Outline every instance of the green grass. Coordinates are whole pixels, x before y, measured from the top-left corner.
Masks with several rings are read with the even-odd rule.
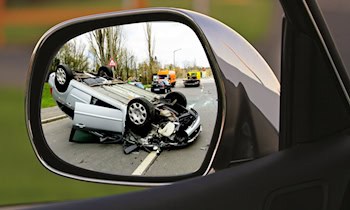
[[[216,0],[215,3],[212,3],[211,8],[210,15],[234,29],[249,41],[252,42],[257,42],[264,36],[267,31],[269,23],[271,19],[273,10],[273,2],[270,0],[248,0],[247,3],[238,4],[234,5],[234,4],[228,5],[230,4],[225,3],[225,0]]]
[[[13,1],[7,1],[7,4],[9,8],[59,8],[74,7],[78,9],[89,7],[104,7],[108,6],[117,8],[121,6],[121,4],[122,0],[104,0],[103,2],[94,0],[85,0],[83,1],[79,0],[75,0],[45,1],[40,1],[36,2],[25,0],[19,0],[15,1],[11,0]]]
[[[191,9],[192,7],[192,1],[190,0],[175,0],[177,1],[171,0],[149,0],[151,6],[154,7],[171,7],[187,9]]]
[[[50,91],[50,87],[48,83],[45,83],[44,86],[43,90],[42,99],[41,108],[46,108],[56,106],[56,102],[55,101],[52,97]]]
[[[264,36],[267,31],[268,25],[272,15],[273,3],[271,0],[247,0],[246,3],[227,3],[227,0],[211,0],[209,15],[221,21],[234,29],[245,37],[248,41],[255,42],[259,41]],[[53,8],[65,8],[69,7],[84,8],[113,6],[117,9],[120,8],[120,0],[94,1],[91,0],[87,1],[68,1],[61,1],[33,3],[29,3],[26,1],[19,1],[9,5],[14,8],[20,7],[27,8],[38,8],[42,7]],[[39,39],[42,34],[50,27],[48,26],[37,26],[15,25],[5,26],[5,32],[6,42],[9,44],[31,44]],[[192,9],[192,1],[188,0],[148,0],[151,7],[175,7],[187,9]]]
[[[44,26],[46,25],[38,26],[17,25],[8,25],[4,27],[4,32],[6,39],[6,43],[10,45],[12,44],[19,45],[26,45],[30,44],[31,45],[35,42],[39,40],[39,38],[52,26]]]
[[[144,85],[144,88],[151,88],[153,86],[151,84],[148,84]]]
[[[227,25],[231,27],[245,37],[248,41],[255,42],[259,41],[267,31],[267,27],[271,18],[273,6],[273,2],[270,0],[252,0],[240,1],[244,3],[227,3],[227,0],[211,0],[209,13],[208,15],[214,18],[219,20]],[[152,6],[169,7],[175,7],[187,9],[192,9],[192,1],[184,0],[179,0],[175,1],[171,0],[150,0]]]
[[[50,172],[41,165],[35,156],[26,132],[24,116],[24,91],[19,89],[11,88],[0,88],[0,131],[1,135],[0,152],[1,156],[0,161],[1,170],[0,177],[0,205],[6,205],[26,203],[46,202],[70,200],[105,196],[115,194],[124,193],[141,189],[142,188],[117,186],[91,183],[73,180],[56,175]]]

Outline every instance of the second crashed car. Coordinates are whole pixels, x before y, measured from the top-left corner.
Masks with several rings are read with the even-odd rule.
[[[122,136],[125,143],[150,150],[155,150],[159,151],[163,148],[169,148],[175,146],[185,146],[195,140],[201,131],[200,115],[193,109],[186,109],[187,103],[186,98],[182,93],[176,92],[172,92],[163,97],[153,93],[136,87],[119,80],[114,80],[110,70],[106,67],[101,67],[96,75],[90,73],[84,72],[71,71],[67,65],[58,65],[56,72],[51,73],[49,77],[49,84],[52,89],[52,95],[60,108],[64,112],[73,119],[73,128],[89,132],[100,137],[101,141],[104,139],[112,138],[117,135]]]

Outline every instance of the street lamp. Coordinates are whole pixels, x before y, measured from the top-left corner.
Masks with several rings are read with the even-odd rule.
[[[178,51],[183,50],[180,48],[173,51],[173,60],[174,70],[175,68],[175,53]]]

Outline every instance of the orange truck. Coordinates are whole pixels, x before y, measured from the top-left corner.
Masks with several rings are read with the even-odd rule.
[[[171,85],[173,88],[176,84],[176,75],[175,71],[169,70],[159,70],[157,74],[158,75],[158,79],[167,79],[168,81]]]

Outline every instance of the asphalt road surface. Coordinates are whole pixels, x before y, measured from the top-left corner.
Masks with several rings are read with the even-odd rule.
[[[127,155],[124,154],[122,145],[118,144],[73,143],[68,141],[73,121],[69,118],[62,119],[44,124],[43,129],[48,144],[55,154],[63,160],[73,165],[87,169],[111,174],[126,175],[131,175],[142,163],[148,165],[142,175],[149,176],[168,176],[188,174],[198,170],[205,156],[210,143],[215,123],[217,112],[217,96],[215,83],[213,79],[203,79],[200,87],[188,88],[184,87],[180,80],[172,91],[180,91],[185,95],[188,101],[188,107],[194,108],[200,115],[203,129],[198,138],[190,145],[184,148],[163,151],[151,162],[143,163],[149,153],[142,150]]]

